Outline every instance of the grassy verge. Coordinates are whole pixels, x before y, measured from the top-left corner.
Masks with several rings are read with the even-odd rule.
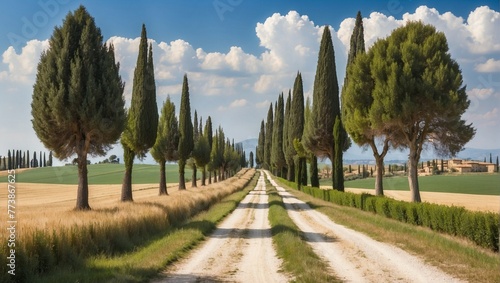
[[[168,229],[163,236],[139,248],[135,251],[127,254],[116,256],[98,256],[89,258],[81,268],[75,270],[67,269],[61,269],[39,278],[39,282],[143,282],[153,278],[167,266],[184,255],[203,240],[205,236],[214,230],[217,223],[234,210],[247,193],[255,187],[257,178],[254,176],[244,189],[228,196],[213,206],[209,209],[198,214],[182,225]]]
[[[303,239],[300,231],[290,218],[285,208],[281,198],[274,187],[268,183],[266,178],[267,190],[269,197],[269,218],[273,240],[278,256],[283,260],[284,270],[292,274],[295,278],[295,282],[341,282],[337,278],[325,271],[328,270],[328,265],[317,256],[309,245]]]
[[[428,229],[407,224],[367,212],[355,208],[340,206],[316,198],[296,190],[289,190],[296,196],[307,203],[313,208],[325,214],[331,219],[337,223],[366,234],[379,241],[392,244],[420,257],[429,264],[437,267],[451,275],[472,282],[500,282],[500,255],[481,248],[467,241],[458,239],[432,231]],[[281,184],[284,188],[289,188],[285,184]]]

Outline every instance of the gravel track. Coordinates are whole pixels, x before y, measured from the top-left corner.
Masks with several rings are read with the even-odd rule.
[[[289,215],[303,233],[305,237],[315,252],[327,262],[334,273],[342,280],[348,282],[463,282],[434,267],[426,264],[419,258],[395,246],[377,241],[361,233],[337,224],[321,213],[312,209],[304,202],[299,200],[277,184],[266,171],[268,180],[275,186],[282,197]]]
[[[228,216],[202,246],[185,259],[165,271],[164,278],[155,282],[287,282],[291,279],[280,271],[281,262],[277,257],[273,247],[268,216],[269,207],[264,178],[261,175],[256,186],[240,203],[233,213]]]

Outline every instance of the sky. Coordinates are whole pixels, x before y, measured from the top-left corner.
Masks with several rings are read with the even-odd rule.
[[[183,75],[188,74],[192,112],[196,111],[204,120],[210,115],[215,126],[221,125],[227,137],[239,141],[258,137],[260,123],[267,115],[269,104],[277,99],[279,93],[288,92],[298,71],[302,73],[305,96],[311,96],[322,28],[325,24],[331,27],[335,53],[338,81],[343,82],[349,42],[357,10],[362,11],[367,49],[378,39],[388,36],[392,30],[411,20],[420,20],[435,27],[446,34],[451,55],[460,65],[471,104],[463,118],[478,129],[474,138],[465,147],[487,149],[500,148],[500,1],[427,1],[401,0],[367,1],[305,1],[289,0],[257,1],[253,0],[111,1],[40,0],[36,1],[3,0],[0,4],[0,105],[4,119],[0,123],[0,155],[6,155],[8,148],[35,151],[46,150],[32,128],[30,103],[40,54],[49,47],[48,41],[56,25],[60,26],[68,13],[84,5],[95,20],[103,35],[105,41],[114,45],[116,58],[120,63],[120,73],[126,84],[124,94],[127,108],[130,103],[133,74],[137,57],[141,24],[145,24],[153,49],[157,90],[157,103],[159,111],[167,96],[179,107]],[[122,156],[123,150],[117,145],[108,153]],[[93,161],[101,160],[105,157],[95,157]]]

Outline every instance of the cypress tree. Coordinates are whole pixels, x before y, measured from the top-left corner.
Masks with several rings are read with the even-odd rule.
[[[42,156],[42,151],[40,151],[39,154],[39,166],[40,168],[43,167],[43,164],[42,159],[43,161]]]
[[[276,110],[275,117],[273,125],[272,152],[271,157],[271,162],[273,166],[276,170],[279,177],[283,177],[283,170],[286,163],[285,157],[283,151],[283,137],[284,115],[284,102],[283,93],[281,93],[278,98],[276,106]]]
[[[334,148],[333,129],[336,116],[340,115],[339,102],[339,92],[336,71],[334,50],[330,31],[328,26],[325,25],[319,49],[317,68],[315,76],[313,94],[313,102],[310,120],[307,122],[312,126],[308,127],[304,137],[304,146],[319,157],[326,157],[330,159],[333,165],[334,157]]]
[[[499,158],[497,155],[496,162],[496,172],[499,172],[500,167],[499,166]]]
[[[213,130],[211,118],[209,115],[205,124],[204,134],[207,138],[210,150],[209,156],[210,155],[213,147]],[[208,183],[210,184],[212,183],[211,176],[212,173],[210,161],[209,161],[206,166],[208,170]]]
[[[189,91],[188,81],[187,74],[185,74],[183,79],[183,83],[181,101],[179,119],[179,130],[180,136],[178,149],[179,157],[179,190],[186,190],[185,179],[185,166],[188,159],[191,155],[192,151],[194,147],[193,132],[193,126],[191,118]]]
[[[169,95],[163,105],[160,119],[158,125],[158,131],[155,143],[151,150],[151,155],[160,165],[159,195],[168,195],[167,186],[166,174],[165,170],[167,161],[177,161],[177,152],[179,140],[178,125],[178,121],[175,112],[175,104],[171,101]]]
[[[48,162],[48,166],[53,166],[52,151],[49,152]]]
[[[252,168],[254,167],[254,155],[252,150],[249,154],[249,167]]]
[[[493,164],[492,158],[492,154],[490,152],[489,159],[489,163]]]
[[[196,166],[202,169],[201,186],[206,186],[205,178],[206,180],[206,166],[210,161],[210,157],[211,149],[208,137],[208,132],[202,133],[204,132],[199,132],[198,137],[193,150],[193,154],[196,164]],[[200,131],[202,123],[200,119]],[[207,118],[207,125],[209,122]],[[193,177],[196,178],[195,174]]]
[[[7,160],[5,156],[3,158],[3,169],[6,170],[7,170]]]
[[[32,110],[32,121],[35,132],[46,148],[53,151],[55,156],[61,159],[65,159],[76,154],[78,166],[78,187],[76,205],[76,210],[86,210],[90,209],[88,202],[87,154],[102,156],[116,141],[123,130],[125,117],[123,94],[124,85],[119,74],[119,64],[115,63],[114,50],[112,46],[107,46],[103,41],[100,29],[96,27],[94,19],[90,16],[84,7],[80,6],[76,11],[67,15],[61,27],[56,27],[49,41],[49,49],[42,54],[38,65],[36,80],[33,91]]]
[[[10,170],[12,169],[12,159],[10,150],[8,150],[8,164],[7,169]]]
[[[43,167],[46,167],[47,166],[46,159],[46,154],[44,151],[43,156]]]
[[[285,106],[285,115],[283,131],[283,149],[285,156],[286,163],[287,169],[287,174],[286,178],[289,182],[294,180],[294,172],[295,174],[293,155],[294,151],[293,146],[293,141],[289,141],[289,133],[291,130],[290,126],[291,108],[292,99],[291,96],[291,92],[289,89],[287,100]]]
[[[265,123],[262,119],[259,133],[258,144],[256,151],[256,163],[259,168],[263,167],[264,163],[264,159],[265,139],[266,136],[265,131]]]
[[[305,121],[304,116],[304,103],[303,88],[302,77],[300,72],[298,72],[294,82],[292,103],[291,104],[291,108],[289,133],[289,140],[293,143],[295,141],[301,142],[303,134]],[[302,165],[303,161],[302,160],[304,157],[299,156],[293,145],[290,150],[289,154],[293,156],[294,161],[295,173],[295,181],[299,186],[303,173],[300,171],[308,169]]]
[[[334,128],[334,138],[336,142],[335,151],[335,157],[333,167],[333,188],[339,191],[344,191],[344,177],[343,168],[342,155],[343,157],[342,150],[342,146],[336,141],[341,141],[345,140],[344,133],[342,126],[340,115],[336,117]]]
[[[192,157],[189,162],[192,169],[192,186],[193,188],[197,187],[197,168],[195,160],[197,151],[196,153],[195,149],[199,138],[198,127],[198,121],[197,112],[196,109],[194,113],[193,126],[193,141],[194,145],[192,155]]]
[[[155,84],[152,45],[149,45],[149,53],[148,49],[147,34],[145,25],[143,23],[141,34],[138,57],[134,73],[133,88],[130,108],[128,112],[127,123],[125,130],[122,135],[121,141],[124,151],[125,173],[122,186],[121,201],[133,201],[132,192],[132,172],[134,159],[136,156],[140,159],[144,158],[149,149],[155,144],[158,127],[158,111],[156,101],[156,88]]]
[[[265,134],[264,155],[263,168],[267,170],[271,170],[271,151],[272,147],[273,129],[273,106],[271,102],[268,112],[266,124]]]

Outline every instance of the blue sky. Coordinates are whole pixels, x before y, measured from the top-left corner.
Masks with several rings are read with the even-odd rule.
[[[466,147],[499,148],[500,104],[500,6],[498,1],[409,1],[405,0],[373,1],[298,1],[294,0],[258,1],[243,0],[175,1],[96,1],[50,0],[28,1],[4,0],[0,5],[0,101],[4,114],[12,118],[0,123],[0,156],[10,149],[28,149],[38,151],[44,149],[31,128],[30,106],[32,86],[40,53],[48,47],[47,41],[56,25],[61,25],[66,14],[83,4],[95,19],[103,34],[105,40],[115,45],[117,59],[121,64],[121,74],[126,83],[125,98],[129,102],[132,83],[131,77],[135,63],[141,24],[145,23],[148,30],[148,36],[153,43],[158,94],[157,101],[159,108],[168,94],[179,105],[182,76],[187,73],[190,81],[192,106],[204,119],[210,114],[215,124],[221,124],[227,135],[237,141],[257,137],[261,120],[265,118],[269,103],[275,101],[281,91],[287,92],[292,85],[295,72],[303,72],[305,94],[311,95],[322,25],[330,25],[334,31],[334,42],[339,82],[343,81],[348,42],[356,13],[359,9],[364,17],[366,43],[369,47],[377,38],[384,37],[407,20],[420,20],[434,25],[446,34],[452,55],[461,66],[472,106],[463,117],[477,126],[477,135]],[[117,147],[112,152],[121,156],[121,148]]]

